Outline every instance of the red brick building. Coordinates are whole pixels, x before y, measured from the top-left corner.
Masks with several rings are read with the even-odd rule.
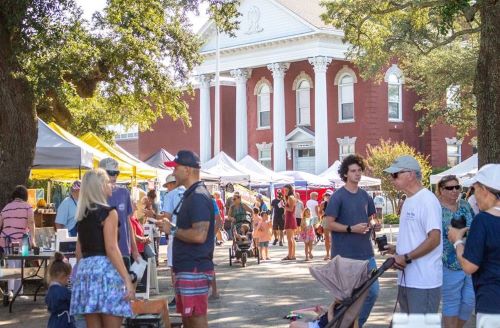
[[[380,139],[404,141],[424,154],[429,154],[433,167],[443,167],[467,158],[474,152],[469,140],[459,141],[452,127],[438,125],[422,136],[416,124],[421,114],[412,109],[419,98],[411,91],[406,89],[404,74],[395,63],[386,70],[383,81],[362,80],[358,69],[344,58],[348,46],[342,43],[342,32],[325,25],[319,17],[323,10],[316,1],[272,0],[241,1],[241,25],[234,39],[224,35],[219,37],[221,82],[220,93],[220,129],[216,128],[214,75],[216,63],[216,33],[212,23],[208,22],[199,33],[206,42],[202,50],[205,62],[196,69],[197,83],[194,97],[186,97],[193,124],[190,128],[169,118],[160,119],[153,127],[153,131],[140,133],[137,141],[139,157],[144,161],[162,147],[174,154],[181,148],[198,151],[203,162],[221,150],[238,160],[248,154],[277,171],[293,169],[321,173],[336,160],[352,153],[366,154],[366,145],[377,145]]]

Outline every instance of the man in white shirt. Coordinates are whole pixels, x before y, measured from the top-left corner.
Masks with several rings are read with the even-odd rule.
[[[388,252],[394,254],[396,268],[400,270],[398,274],[399,295],[398,300],[402,313],[437,313],[441,299],[442,271],[442,252],[443,248],[441,238],[442,216],[440,203],[434,194],[422,186],[421,180],[422,176],[420,165],[416,159],[411,156],[406,155],[398,157],[385,172],[390,174],[395,188],[404,192],[408,196],[401,209],[399,232],[397,245],[387,245]]]
[[[182,197],[185,190],[186,190],[184,186],[178,186],[175,176],[173,174],[169,174],[163,187],[166,188],[168,192],[164,199],[161,210],[163,214],[161,215],[162,219],[157,222],[157,225],[163,228],[163,225],[167,223],[165,223],[165,219],[175,224],[177,223],[176,209],[179,210],[179,208],[177,208],[181,202]],[[174,237],[170,234],[168,235],[167,258],[167,266],[171,268],[173,265],[172,258]],[[169,304],[169,306],[175,306],[175,297]],[[172,280],[173,286],[175,279],[172,269],[171,271]]]

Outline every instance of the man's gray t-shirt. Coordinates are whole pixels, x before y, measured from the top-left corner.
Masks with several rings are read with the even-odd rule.
[[[328,216],[335,217],[337,222],[341,224],[353,226],[360,223],[368,223],[368,218],[375,213],[375,208],[373,200],[366,191],[359,189],[356,193],[352,193],[343,187],[333,194],[327,206],[325,213]],[[362,234],[342,232],[332,232],[331,254],[332,258],[338,255],[348,258],[359,260],[366,260],[374,256],[373,248],[370,239],[370,233]]]

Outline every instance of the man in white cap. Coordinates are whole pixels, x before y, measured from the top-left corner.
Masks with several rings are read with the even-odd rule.
[[[70,195],[64,199],[58,207],[55,222],[57,229],[68,229],[69,236],[74,237],[77,235],[77,222],[75,217],[81,184],[78,180],[73,182],[70,189]]]
[[[130,217],[132,214],[132,207],[130,194],[127,188],[116,185],[117,179],[120,172],[118,162],[112,158],[104,158],[99,163],[99,167],[106,171],[112,185],[112,194],[108,199],[108,204],[112,207],[116,208],[120,224],[119,227],[119,247],[127,270],[130,269],[131,261],[131,257],[138,262],[141,257],[138,251],[135,239],[135,235],[131,228]]]
[[[177,222],[177,216],[174,211],[181,201],[185,188],[183,185],[178,186],[175,176],[173,174],[169,174],[166,179],[165,184],[162,186],[167,189],[167,193],[164,200],[161,210],[163,212],[163,216],[175,225]],[[174,239],[171,233],[168,236],[167,259],[167,266],[171,269],[173,265],[172,259],[173,253],[173,247]],[[176,306],[175,296],[168,306]],[[175,277],[173,271],[171,270],[172,282],[173,286],[175,281]],[[157,224],[162,228],[165,223],[162,219]]]
[[[417,160],[411,156],[406,155],[399,157],[384,171],[390,175],[395,188],[405,193],[407,198],[402,207],[400,218],[399,233],[396,248],[392,245],[387,246],[388,252],[394,255],[396,268],[402,271],[398,271],[399,300],[400,308],[402,313],[437,313],[441,299],[442,271],[442,260],[443,246],[441,238],[442,220],[442,211],[440,203],[434,194],[421,185],[422,174],[420,166]]]

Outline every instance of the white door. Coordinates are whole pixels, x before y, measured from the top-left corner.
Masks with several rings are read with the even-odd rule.
[[[314,174],[315,170],[315,148],[306,148],[304,149],[294,149],[294,170],[307,172]]]

